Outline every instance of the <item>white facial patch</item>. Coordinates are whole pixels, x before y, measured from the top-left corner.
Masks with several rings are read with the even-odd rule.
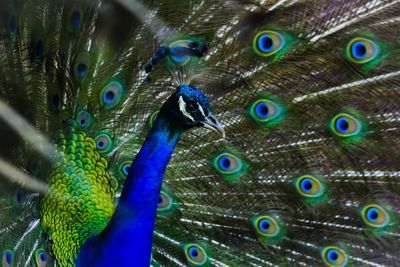
[[[203,109],[201,105],[198,105],[198,108],[201,113],[202,114],[205,119],[206,117],[206,116]]]
[[[193,117],[186,111],[186,102],[184,101],[182,96],[180,96],[178,102],[180,111],[181,111],[183,115],[189,119],[194,122],[195,121]]]

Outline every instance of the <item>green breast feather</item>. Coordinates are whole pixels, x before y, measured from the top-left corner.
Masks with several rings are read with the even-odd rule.
[[[62,266],[72,266],[75,259],[83,242],[90,237],[97,235],[105,228],[109,221],[114,209],[113,200],[115,193],[111,185],[111,177],[107,171],[108,163],[96,150],[95,141],[85,133],[80,131],[76,131],[72,126],[67,130],[59,133],[57,137],[57,150],[59,153],[53,167],[51,177],[49,183],[49,191],[43,199],[41,203],[41,219],[44,229],[48,232],[53,252],[55,257],[60,260]]]

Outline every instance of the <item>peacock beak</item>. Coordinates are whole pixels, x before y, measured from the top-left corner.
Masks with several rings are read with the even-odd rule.
[[[221,134],[222,138],[225,138],[225,132],[223,127],[219,122],[214,115],[210,113],[208,117],[206,117],[204,121],[202,123],[204,127],[217,132]]]

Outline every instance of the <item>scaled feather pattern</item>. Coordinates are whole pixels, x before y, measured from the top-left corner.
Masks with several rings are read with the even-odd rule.
[[[400,90],[400,2],[396,0],[201,0],[0,0],[0,179],[0,265],[5,267],[30,266],[75,266],[81,249],[87,240],[102,234],[108,226],[117,207],[134,158],[141,148],[147,134],[157,122],[164,104],[177,87],[189,85],[199,89],[208,97],[213,113],[225,130],[226,138],[198,126],[182,134],[167,167],[159,195],[152,243],[151,266],[397,266],[400,261]],[[201,105],[193,107],[180,100],[179,108],[187,119],[195,120],[191,108],[207,114]]]

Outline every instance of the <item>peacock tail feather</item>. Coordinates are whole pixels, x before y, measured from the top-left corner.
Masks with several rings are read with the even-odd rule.
[[[162,105],[178,84],[191,84],[205,92],[211,100],[213,112],[226,129],[226,140],[199,128],[183,135],[168,165],[159,199],[156,226],[153,237],[152,266],[396,266],[399,261],[400,173],[400,93],[400,30],[400,1],[350,0],[321,1],[249,0],[212,1],[160,0],[137,1],[113,0],[72,1],[56,0],[0,0],[0,178],[0,266],[73,266],[85,241],[102,233],[109,222],[117,204],[132,161],[139,150]]]

